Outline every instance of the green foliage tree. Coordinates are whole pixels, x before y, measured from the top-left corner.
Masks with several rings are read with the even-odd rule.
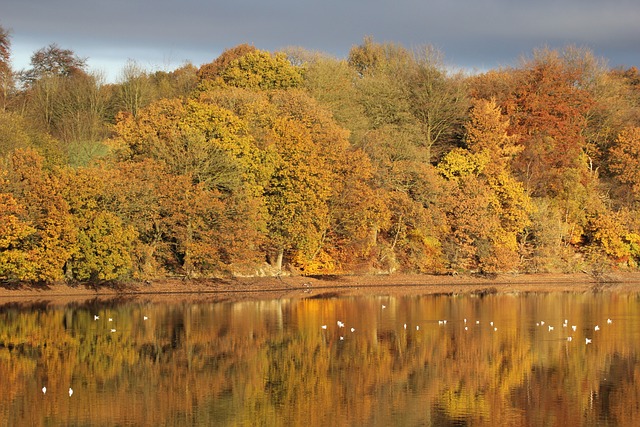
[[[368,128],[368,120],[364,113],[364,107],[360,100],[361,96],[357,86],[354,82],[358,76],[356,71],[344,60],[339,60],[323,55],[314,55],[311,59],[304,61],[305,72],[303,86],[313,98],[332,112],[337,123],[350,131],[349,139],[354,146],[362,146],[362,141],[365,135],[372,130]]]

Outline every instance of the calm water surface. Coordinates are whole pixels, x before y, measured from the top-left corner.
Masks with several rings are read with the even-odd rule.
[[[640,418],[640,296],[605,292],[580,294],[563,293],[518,295],[321,298],[240,302],[153,304],[149,303],[95,304],[62,307],[0,305],[0,425],[114,425],[347,426],[378,425],[419,426],[508,425],[521,426],[638,425]]]

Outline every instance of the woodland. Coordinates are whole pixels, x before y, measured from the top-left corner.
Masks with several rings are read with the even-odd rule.
[[[404,272],[433,274],[579,272],[598,274],[613,270],[637,271],[640,260],[640,78],[638,68],[612,69],[587,48],[537,49],[514,66],[475,73],[450,70],[439,51],[429,46],[413,49],[365,38],[342,59],[296,47],[270,53],[245,44],[230,48],[200,68],[188,63],[172,71],[147,71],[132,60],[124,67],[117,83],[108,83],[72,51],[52,44],[33,53],[29,70],[12,70],[10,32],[0,28],[0,282],[121,282],[179,276],[189,278],[290,274],[323,275]]]

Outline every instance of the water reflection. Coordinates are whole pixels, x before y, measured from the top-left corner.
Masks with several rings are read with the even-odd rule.
[[[0,417],[2,425],[163,425],[167,424],[224,425],[541,425],[632,425],[640,418],[639,299],[637,294],[560,294],[520,295],[325,298],[192,304],[95,304],[61,307],[33,306],[4,306],[0,311]]]

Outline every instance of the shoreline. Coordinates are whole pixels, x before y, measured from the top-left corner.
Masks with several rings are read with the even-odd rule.
[[[79,303],[116,301],[163,302],[175,301],[196,302],[211,302],[303,298],[326,298],[373,295],[396,296],[410,296],[444,294],[451,295],[468,294],[483,295],[496,293],[557,292],[593,292],[604,291],[630,293],[640,292],[640,273],[615,272],[596,277],[586,273],[564,274],[502,274],[489,277],[472,275],[446,276],[419,274],[359,275],[321,276],[308,277],[302,276],[202,279],[185,280],[177,279],[166,279],[117,285],[79,285],[73,286],[65,284],[37,285],[0,285],[0,306],[16,304],[50,304],[59,305]]]

